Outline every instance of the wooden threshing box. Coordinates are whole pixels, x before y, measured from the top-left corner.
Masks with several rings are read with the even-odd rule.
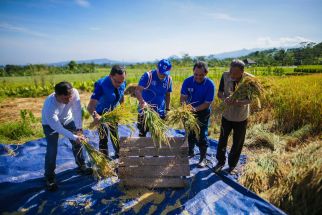
[[[188,153],[188,147],[187,143],[184,143],[184,137],[176,137],[170,138],[170,147],[166,145],[159,146],[158,143],[154,144],[151,137],[120,137],[119,177],[124,186],[156,188],[165,187],[183,187],[187,185],[185,177],[190,175],[190,171]]]

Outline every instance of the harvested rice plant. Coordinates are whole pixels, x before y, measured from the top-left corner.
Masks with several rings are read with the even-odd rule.
[[[321,129],[322,121],[322,75],[318,73],[306,75],[294,75],[274,76],[265,68],[248,68],[247,71],[256,75],[260,84],[251,96],[255,98],[251,105],[251,115],[243,154],[247,154],[247,162],[242,168],[242,173],[239,182],[262,197],[289,213],[296,214],[298,210],[305,213],[316,214],[321,211],[322,191],[321,159],[322,155]],[[193,113],[189,106],[180,106],[180,93],[182,81],[187,77],[191,76],[192,72],[187,67],[173,71],[174,81],[173,90],[171,98],[171,108],[166,123],[157,116],[150,106],[145,109],[145,123],[148,127],[152,127],[152,133],[155,143],[160,144],[168,139],[165,134],[169,126],[192,132],[198,132],[198,122],[193,121]],[[0,138],[2,143],[23,142],[42,137],[42,129],[40,124],[39,109],[19,112],[21,107],[7,109],[11,113],[11,117],[0,123]],[[43,102],[43,98],[51,92],[53,84],[46,79],[38,82],[38,86],[33,86],[38,77],[29,78],[23,84],[16,76],[16,85],[13,77],[1,79],[5,85],[1,90],[1,109],[5,110],[5,104],[11,97],[39,97],[39,102]],[[118,124],[133,124],[136,120],[138,103],[133,92],[139,76],[145,71],[128,69],[128,73],[131,83],[123,105],[103,117],[102,123]],[[75,79],[74,86],[80,89],[83,107],[84,122],[85,128],[89,128],[92,120],[86,111],[85,105],[88,101],[93,87],[94,79],[105,75],[105,69],[93,75],[83,74],[81,80]],[[91,149],[88,144],[84,142],[84,147],[93,161],[97,178],[103,178],[115,175],[113,163]],[[209,132],[212,138],[218,138],[219,134],[221,102],[216,98],[212,106]],[[221,73],[227,69],[223,68],[219,69],[210,68],[209,76],[215,83],[217,92]],[[61,80],[74,74],[55,75],[56,80]],[[258,107],[257,98],[259,98],[261,107]],[[110,163],[106,167],[102,163]],[[19,103],[23,105],[24,101]]]

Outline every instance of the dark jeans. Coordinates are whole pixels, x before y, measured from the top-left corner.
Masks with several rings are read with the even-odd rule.
[[[116,157],[118,157],[119,151],[119,138],[118,131],[118,127],[117,123],[115,126],[108,126],[102,123],[100,128],[102,132],[99,136],[99,151],[106,155],[107,156],[109,155],[108,148],[108,134],[109,130],[111,133],[110,135],[113,148],[115,152]]]
[[[219,142],[218,144],[216,157],[218,161],[219,164],[225,164],[226,156],[226,151],[227,143],[229,135],[233,129],[233,144],[228,157],[228,163],[230,167],[236,167],[237,164],[242,150],[245,139],[247,124],[247,119],[243,121],[239,122],[236,122],[230,121],[222,117],[222,122],[221,126]]]
[[[138,114],[138,118],[137,127],[139,130],[139,136],[142,137],[146,137],[146,135],[149,130],[149,129],[147,126],[145,129],[144,124],[144,115],[142,114]],[[161,119],[165,119],[165,116],[160,116]]]
[[[47,143],[45,159],[45,174],[44,174],[46,178],[55,178],[56,159],[57,155],[58,142],[59,134],[55,131],[48,125],[43,125],[43,129]],[[82,148],[81,144],[77,144],[74,140],[70,140],[70,141],[72,145],[73,156],[74,154],[76,164],[80,167],[85,165],[85,162],[84,157],[82,152]],[[75,123],[73,121],[63,127],[72,132],[76,131]]]
[[[208,145],[208,137],[207,139],[208,133],[208,124],[210,116],[210,109],[207,109],[196,113],[196,117],[199,121],[200,123],[199,127],[200,125],[199,141],[197,140],[196,135],[194,132],[189,133],[188,137],[189,149],[189,153],[192,153],[194,149],[195,145],[196,145],[199,147],[200,153],[204,152],[205,155]]]

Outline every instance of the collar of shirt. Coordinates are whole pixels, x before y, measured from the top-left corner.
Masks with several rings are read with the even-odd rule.
[[[196,83],[198,85],[205,85],[207,78],[206,76],[203,81],[200,83],[196,82],[194,78],[193,79],[193,83]]]

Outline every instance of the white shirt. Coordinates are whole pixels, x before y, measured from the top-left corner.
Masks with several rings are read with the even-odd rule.
[[[70,139],[75,140],[77,139],[77,135],[75,135],[71,132],[62,126],[74,121],[77,129],[82,129],[82,113],[79,93],[74,87],[73,89],[71,101],[67,104],[59,103],[56,98],[54,92],[46,98],[42,111],[42,125],[49,125],[52,129]]]

